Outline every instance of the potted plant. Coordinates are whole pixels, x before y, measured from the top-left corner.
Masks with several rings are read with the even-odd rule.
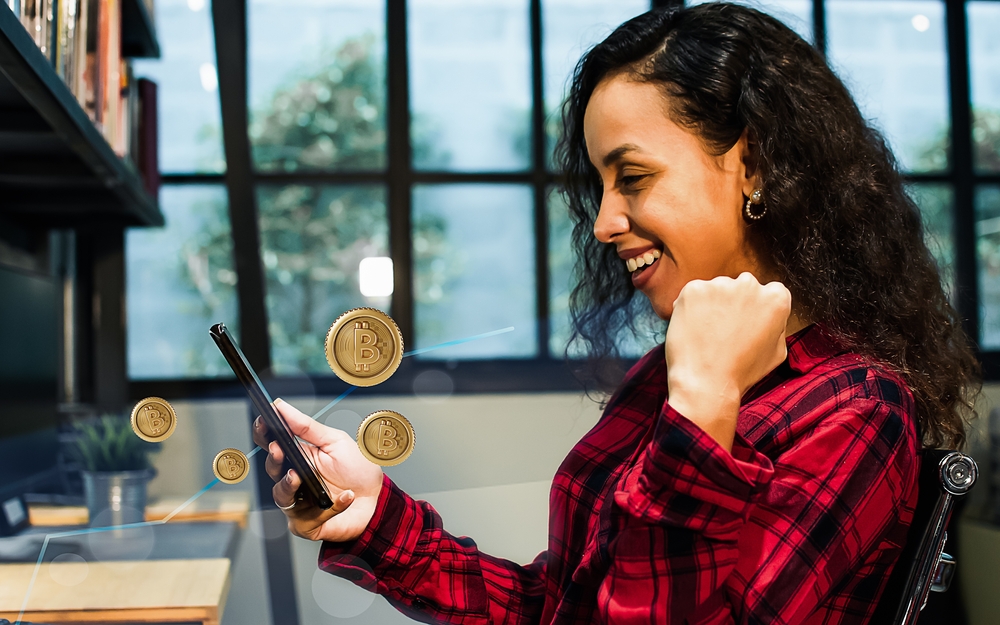
[[[150,463],[150,453],[158,449],[159,444],[142,441],[132,430],[129,420],[115,415],[105,414],[98,418],[78,423],[75,427],[76,437],[74,449],[77,460],[81,462],[85,495],[91,526],[114,526],[142,522],[146,505],[148,483],[156,474]]]

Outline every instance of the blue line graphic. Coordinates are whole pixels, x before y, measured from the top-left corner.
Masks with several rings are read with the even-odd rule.
[[[216,478],[190,498],[161,520],[120,525],[76,530],[47,534],[44,538],[42,546],[17,619],[12,625],[21,625],[21,620],[26,610],[28,601],[43,560],[50,539],[104,532],[123,529],[164,524],[168,522],[184,509],[221,481]],[[501,329],[447,342],[424,348],[417,349],[404,353],[403,358],[428,352],[510,332],[516,329],[512,326]],[[315,421],[355,390],[357,386],[351,386],[335,399],[325,406],[312,417]],[[258,445],[246,455],[249,459],[262,450]]]

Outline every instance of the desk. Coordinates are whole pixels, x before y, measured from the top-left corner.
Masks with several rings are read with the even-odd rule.
[[[251,493],[233,490],[230,492],[207,492],[179,512],[171,521],[236,521],[241,529],[245,528],[251,504]],[[30,524],[35,527],[50,526],[85,526],[89,523],[88,509],[83,506],[55,506],[35,504],[28,504]],[[165,498],[146,506],[145,521],[162,520],[184,503],[185,498]]]
[[[250,494],[243,492],[207,493],[172,517],[169,523],[138,529],[126,529],[122,541],[136,540],[144,532],[153,534],[152,551],[146,560],[134,561],[95,557],[88,535],[80,535],[57,539],[48,544],[45,559],[50,560],[60,554],[69,553],[80,556],[84,561],[44,562],[39,568],[24,617],[28,621],[49,624],[118,623],[201,623],[205,625],[219,625],[230,583],[230,565],[240,532],[247,524],[250,508]],[[28,509],[33,526],[18,536],[0,539],[0,558],[13,562],[0,564],[0,617],[13,621],[17,618],[32,576],[44,536],[49,533],[75,529],[87,523],[87,508],[31,505]],[[146,506],[146,520],[161,520],[176,510],[185,500],[165,500]]]
[[[131,562],[92,563],[76,562],[42,564],[34,584],[24,617],[26,621],[59,624],[110,623],[200,623],[204,625],[219,625],[230,581],[230,561],[224,558],[180,560],[151,560]],[[0,617],[14,622],[17,618],[34,570],[35,564],[0,564]],[[55,580],[81,579],[76,585],[65,586]]]

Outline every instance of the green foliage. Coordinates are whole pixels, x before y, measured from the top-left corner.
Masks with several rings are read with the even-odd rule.
[[[974,161],[976,168],[981,171],[995,173],[1000,172],[1000,111],[992,110],[974,110],[973,115],[973,127]]]
[[[385,165],[385,76],[382,63],[373,59],[374,35],[366,36],[348,41],[336,51],[323,53],[318,63],[319,69],[302,75],[288,86],[275,91],[267,109],[258,112],[250,130],[254,143],[254,158],[259,167],[265,170],[282,170],[346,168],[355,169],[382,169]]]
[[[995,173],[1000,172],[1000,110],[977,109],[972,111],[973,162],[977,171]],[[917,160],[913,165],[913,171],[922,172],[931,172],[948,171],[952,146],[951,134],[949,130],[940,130],[918,155]]]
[[[160,444],[143,441],[133,432],[129,421],[121,416],[106,414],[96,419],[78,423],[75,427],[77,437],[74,450],[77,459],[88,472],[112,472],[142,470],[150,468],[149,454],[159,448]]]
[[[262,257],[266,272],[269,324],[276,371],[290,366],[302,371],[329,372],[322,346],[325,334],[333,320],[348,308],[374,304],[361,297],[358,281],[358,265],[364,257],[388,255],[388,233],[384,189],[370,186],[348,186],[340,187],[293,185],[263,188],[259,194]]]
[[[270,336],[275,373],[290,373],[289,368],[318,373],[329,372],[321,345],[326,331],[338,314],[355,306],[389,304],[366,300],[360,293],[357,272],[361,258],[388,255],[388,223],[384,188],[379,185],[297,185],[259,187],[258,194],[261,249],[266,278]],[[291,80],[275,91],[264,108],[254,112],[250,130],[257,167],[266,171],[377,169],[385,168],[385,88],[384,61],[376,51],[374,36],[352,39],[304,64]],[[211,207],[212,225],[184,245],[184,278],[201,296],[207,309],[214,309],[214,295],[235,283],[235,274],[217,269],[226,266],[232,247],[224,210]],[[432,148],[434,129],[417,118],[412,145],[415,157],[443,164],[448,158]],[[419,277],[431,267],[417,262],[418,283],[441,286],[436,279],[420,281]],[[423,251],[433,255],[445,243],[443,235]],[[438,223],[430,229],[440,231],[444,226]]]

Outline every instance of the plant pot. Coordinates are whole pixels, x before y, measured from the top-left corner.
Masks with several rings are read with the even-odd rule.
[[[143,522],[146,503],[148,482],[156,475],[153,469],[116,472],[95,472],[83,471],[84,489],[91,527],[117,526]]]

